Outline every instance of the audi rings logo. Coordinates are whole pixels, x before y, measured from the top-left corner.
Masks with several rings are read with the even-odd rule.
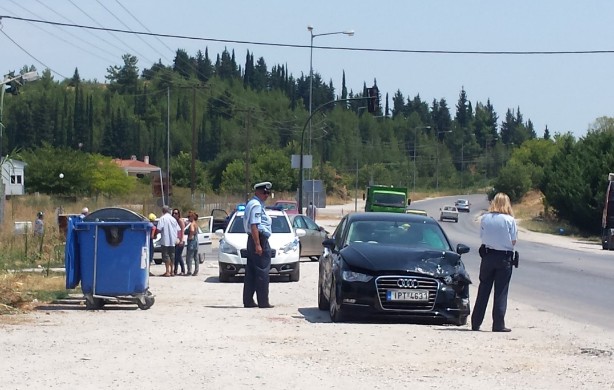
[[[397,280],[397,286],[401,288],[418,288],[418,280],[414,279],[407,279],[403,278]]]

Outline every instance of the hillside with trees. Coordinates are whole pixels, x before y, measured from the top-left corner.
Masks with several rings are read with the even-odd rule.
[[[32,160],[40,147],[75,151],[107,158],[148,157],[152,164],[166,168],[169,148],[172,181],[176,185],[191,187],[197,190],[244,195],[249,189],[249,183],[265,179],[274,179],[276,190],[294,192],[298,186],[298,171],[290,167],[291,156],[300,154],[301,135],[305,131],[309,114],[309,76],[296,76],[284,65],[269,65],[248,50],[243,61],[237,60],[235,52],[226,50],[211,59],[207,49],[192,56],[179,48],[172,65],[158,63],[147,69],[139,68],[137,56],[123,55],[123,65],[108,67],[105,83],[80,79],[78,68],[71,79],[56,81],[48,69],[43,71],[40,80],[25,85],[18,96],[6,94],[4,104],[5,134],[2,155],[17,150]],[[492,101],[471,103],[468,92],[463,87],[455,104],[439,98],[427,103],[417,93],[412,97],[397,89],[393,96],[380,96],[373,113],[367,111],[368,88],[377,85],[377,80],[359,82],[363,85],[355,91],[347,85],[344,72],[338,89],[333,82],[313,72],[313,109],[335,100],[343,100],[325,106],[313,117],[311,131],[305,135],[304,152],[313,155],[314,167],[310,176],[324,181],[328,192],[344,195],[371,182],[427,190],[482,188],[491,187],[508,192],[515,201],[531,188],[541,189],[553,208],[571,210],[560,198],[558,183],[563,169],[570,186],[586,185],[587,171],[573,167],[586,162],[581,153],[603,153],[597,149],[606,147],[612,132],[611,125],[598,124],[583,140],[577,141],[569,134],[551,136],[547,127],[539,139],[530,119],[525,120],[519,108],[508,108],[504,117],[499,119]],[[575,199],[590,203],[590,210],[598,210],[608,171],[607,161],[600,161],[600,171],[591,176],[593,192],[578,195]],[[27,181],[27,190],[54,193],[61,189],[42,185],[47,181],[41,178]],[[191,159],[195,160],[196,180],[191,177]],[[93,186],[84,186],[84,191],[97,191]],[[24,67],[22,71],[32,71],[34,67]],[[36,178],[45,173],[30,173]],[[564,194],[574,193],[568,188]]]

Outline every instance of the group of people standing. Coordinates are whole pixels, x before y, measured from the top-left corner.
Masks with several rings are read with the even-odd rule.
[[[166,277],[179,275],[184,276],[197,276],[199,272],[198,245],[198,214],[193,211],[188,211],[188,219],[187,224],[181,216],[180,210],[175,208],[171,211],[170,207],[166,205],[162,207],[162,215],[152,231],[152,242],[159,233],[161,235],[160,242],[162,257],[165,267],[165,273],[160,276]],[[186,257],[185,262],[182,255],[185,247],[187,247]],[[150,214],[149,218],[155,221],[156,217],[154,214]]]

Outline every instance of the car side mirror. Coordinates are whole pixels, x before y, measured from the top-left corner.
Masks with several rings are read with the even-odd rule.
[[[462,255],[463,254],[467,253],[470,251],[470,247],[464,244],[457,244],[456,251],[457,253]]]
[[[335,240],[331,238],[327,239],[325,239],[322,243],[323,247],[324,247],[332,251],[334,249],[335,245]]]

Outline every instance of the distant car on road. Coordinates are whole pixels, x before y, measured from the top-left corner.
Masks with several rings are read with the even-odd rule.
[[[455,203],[455,205],[457,208],[459,212],[470,212],[470,202],[466,199],[457,199]]]
[[[323,252],[322,242],[328,238],[328,233],[322,226],[318,226],[311,218],[303,214],[294,214],[289,216],[293,229],[303,229],[306,231],[306,235],[299,238],[300,242],[300,257],[308,257],[313,261],[317,261]]]
[[[421,209],[406,208],[405,213],[408,214],[414,214],[418,215],[427,216],[428,215],[426,211]]]
[[[278,210],[283,210],[289,215],[296,214],[300,214],[299,210],[298,209],[298,203],[297,201],[289,200],[279,200],[270,208]]]
[[[328,311],[333,322],[343,321],[351,315],[377,316],[384,318],[399,317],[460,325],[465,325],[470,312],[469,301],[469,285],[471,281],[460,256],[470,251],[468,246],[460,244],[453,248],[439,223],[432,218],[404,213],[376,212],[349,213],[341,220],[331,238],[323,242],[325,249],[319,264],[318,295],[318,309]]]
[[[456,206],[451,206],[447,205],[440,209],[440,216],[439,220],[443,222],[445,220],[453,220],[454,222],[458,222],[458,214],[459,216],[458,210]]]

